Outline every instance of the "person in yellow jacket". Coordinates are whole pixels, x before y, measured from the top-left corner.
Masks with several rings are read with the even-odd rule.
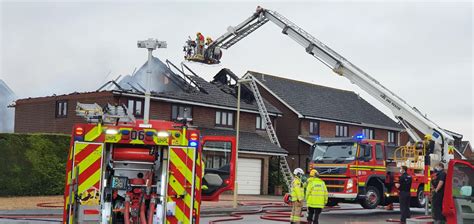
[[[293,173],[294,174],[294,178],[292,182],[291,189],[291,193],[292,209],[290,218],[290,222],[293,223],[300,223],[300,219],[301,219],[304,196],[304,194],[303,185],[301,181],[301,177],[304,175],[304,171],[300,168],[296,168]]]
[[[305,196],[308,212],[308,216],[307,218],[308,224],[319,224],[319,216],[322,210],[328,202],[328,194],[326,186],[324,181],[320,179],[317,170],[313,169],[310,172],[310,177],[308,180],[306,191],[306,198]]]

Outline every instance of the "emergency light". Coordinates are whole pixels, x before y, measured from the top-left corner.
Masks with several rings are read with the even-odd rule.
[[[360,135],[356,135],[356,139],[360,140],[363,139],[364,139],[364,135],[362,134],[358,134]]]

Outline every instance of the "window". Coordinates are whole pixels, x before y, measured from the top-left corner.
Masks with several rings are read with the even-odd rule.
[[[232,154],[231,152],[232,146],[230,142],[206,142],[204,146],[203,147],[203,158],[205,162],[205,169],[221,169],[226,166],[229,166],[231,159]]]
[[[192,118],[192,108],[191,106],[179,105],[172,105],[172,113],[171,118],[173,121],[178,119],[176,118]]]
[[[377,143],[376,146],[376,160],[384,160],[383,149],[381,144],[379,143]]]
[[[336,125],[336,137],[347,137],[348,135],[348,126],[344,125]]]
[[[62,100],[60,101],[56,101],[56,118],[62,118],[67,117],[67,113],[68,103],[66,100]]]
[[[310,128],[309,132],[310,134],[315,135],[319,135],[319,122],[317,121],[310,121],[309,130]]]
[[[374,139],[375,136],[374,131],[374,130],[369,128],[366,128],[362,129],[362,132],[365,138],[370,139]]]
[[[260,117],[262,116],[256,116],[256,129],[259,130],[264,130],[266,129],[266,125],[264,121],[265,120]]]
[[[390,144],[396,144],[396,133],[393,131],[388,131],[388,137],[387,142]]]
[[[128,112],[135,116],[135,117],[139,117],[139,118],[143,117],[144,105],[142,100],[130,100],[132,99],[128,100]]]
[[[373,159],[372,158],[372,154],[371,152],[372,148],[372,145],[368,144],[361,144],[360,147],[359,158],[363,158],[369,160]]]
[[[216,117],[215,122],[216,126],[225,127],[233,127],[233,114],[232,112],[220,111],[216,111]]]

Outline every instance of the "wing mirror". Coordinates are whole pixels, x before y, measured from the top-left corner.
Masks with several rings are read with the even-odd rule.
[[[460,195],[462,196],[471,197],[472,193],[472,186],[462,186],[460,189]]]

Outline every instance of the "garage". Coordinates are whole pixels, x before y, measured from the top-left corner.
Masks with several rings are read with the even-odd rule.
[[[237,177],[238,185],[238,194],[255,195],[259,195],[261,192],[261,183],[262,163],[262,159],[257,159],[239,158],[238,161]]]

